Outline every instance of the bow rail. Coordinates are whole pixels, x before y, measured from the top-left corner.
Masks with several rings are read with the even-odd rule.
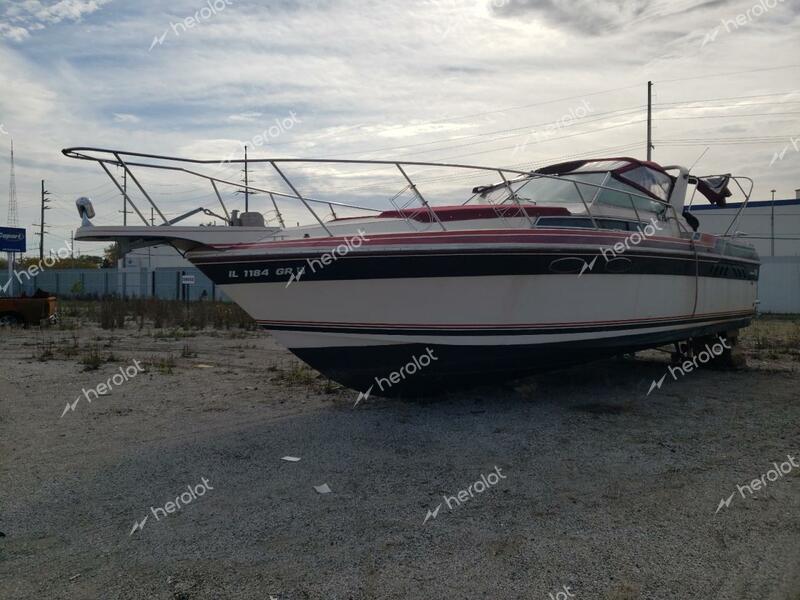
[[[73,159],[97,162],[146,226],[152,226],[108,167],[121,167],[163,222],[160,226],[169,226],[201,211],[219,217],[206,209],[196,209],[171,220],[167,218],[133,172],[132,167],[185,173],[205,180],[209,182],[229,224],[232,224],[229,211],[220,193],[220,186],[229,186],[248,192],[256,192],[269,195],[282,226],[284,221],[276,200],[281,198],[299,201],[328,235],[334,236],[312,205],[327,205],[335,216],[333,206],[371,212],[382,212],[383,209],[315,198],[302,194],[280,166],[307,164],[394,166],[407,184],[405,188],[389,201],[408,220],[403,209],[395,204],[395,200],[408,189],[443,232],[447,229],[408,173],[407,167],[427,167],[495,173],[500,175],[500,183],[472,190],[472,196],[465,204],[482,195],[489,189],[506,189],[509,195],[501,202],[492,205],[499,216],[503,218],[501,205],[510,202],[516,205],[532,227],[536,225],[522,206],[522,202],[515,192],[513,184],[533,178],[549,178],[573,183],[579,198],[594,226],[598,227],[590,207],[602,190],[619,191],[607,185],[575,180],[563,175],[551,175],[529,170],[451,163],[385,160],[276,158],[232,159],[221,160],[195,159],[91,147],[72,147],[61,150],[64,155]],[[230,180],[200,172],[196,167],[228,164],[269,164],[291,192],[281,191]],[[638,215],[633,196],[662,204],[666,213],[670,211],[681,229],[685,229],[678,219],[675,207],[668,202],[634,192],[628,192],[633,209]],[[595,195],[587,200],[581,187],[596,189]]]

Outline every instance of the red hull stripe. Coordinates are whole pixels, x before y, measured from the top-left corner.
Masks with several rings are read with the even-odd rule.
[[[586,243],[611,246],[618,242],[623,242],[636,232],[594,231],[590,230],[570,232],[560,229],[542,229],[527,231],[491,230],[430,233],[375,234],[371,236],[367,233],[361,246],[447,244],[466,243],[470,244],[511,243],[536,243],[553,244],[566,243],[571,244]],[[349,236],[292,240],[218,245],[210,246],[217,250],[261,249],[280,248],[331,248],[357,238],[356,234]],[[682,238],[653,236],[645,239],[639,246],[644,247],[661,245],[670,246],[691,247],[691,242]],[[704,234],[696,245],[710,248],[714,247],[716,237]]]

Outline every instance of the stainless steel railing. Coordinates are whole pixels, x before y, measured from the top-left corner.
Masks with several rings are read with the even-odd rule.
[[[309,159],[279,158],[247,159],[248,164],[269,164],[292,193],[231,181],[198,171],[192,165],[244,164],[246,160],[203,160],[89,147],[75,147],[61,150],[65,156],[75,159],[98,162],[146,226],[151,225],[110,170],[109,165],[122,168],[166,226],[170,223],[133,172],[133,167],[185,173],[209,181],[227,219],[231,217],[220,192],[220,186],[228,186],[269,195],[274,209],[282,226],[284,221],[276,199],[291,199],[300,202],[329,236],[334,235],[312,205],[326,204],[335,217],[334,206],[372,212],[381,212],[382,209],[314,198],[302,193],[281,166],[301,164],[379,165],[396,167],[407,185],[403,191],[410,190],[423,209],[428,211],[432,220],[444,231],[448,230],[408,172],[407,167],[429,167],[467,170],[499,174],[501,182],[486,189],[507,189],[508,195],[500,204],[510,202],[517,206],[520,216],[526,218],[530,227],[537,226],[513,188],[515,184],[535,178],[549,178],[572,183],[588,216],[595,228],[599,228],[591,208],[603,190],[627,194],[636,217],[641,218],[633,197],[662,204],[665,212],[670,210],[679,228],[686,229],[681,224],[674,206],[668,202],[638,193],[619,190],[606,185],[608,176],[600,185],[563,176],[507,168],[460,164],[411,161],[338,159]],[[584,194],[586,188],[596,189],[593,198],[588,201]],[[474,194],[464,204],[473,200],[479,194]],[[405,211],[398,209],[400,214],[405,216]],[[494,204],[495,213],[500,209]]]

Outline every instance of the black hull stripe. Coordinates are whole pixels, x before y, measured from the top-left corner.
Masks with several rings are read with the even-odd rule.
[[[267,330],[276,331],[290,331],[324,333],[374,334],[404,336],[514,336],[588,333],[614,331],[636,330],[659,327],[675,327],[701,323],[749,320],[754,313],[748,312],[718,317],[706,316],[678,319],[664,319],[633,323],[547,327],[514,329],[506,328],[445,329],[433,328],[387,328],[364,326],[359,327],[315,324],[290,324],[278,322],[258,321],[259,326]]]
[[[333,380],[359,391],[371,390],[373,395],[432,394],[481,383],[495,383],[544,371],[587,362],[626,352],[650,348],[693,337],[713,335],[747,326],[749,320],[739,320],[721,324],[701,325],[688,330],[647,333],[599,339],[540,344],[506,345],[479,345],[473,346],[423,343],[401,343],[394,345],[316,348],[289,348],[295,355]],[[392,387],[379,387],[390,374],[409,362],[412,357],[426,354],[430,349],[437,360]],[[642,395],[648,390],[644,386]]]
[[[288,282],[292,274],[304,269],[300,281],[331,281],[385,279],[529,275],[576,275],[588,265],[592,266],[586,274],[617,274],[695,276],[719,278],[752,281],[758,281],[759,268],[757,264],[729,259],[714,259],[701,256],[697,262],[690,254],[657,255],[629,252],[615,257],[594,252],[549,253],[537,252],[486,252],[478,254],[442,254],[346,255],[324,264],[299,258],[264,258],[260,261],[243,263],[233,258],[226,263],[195,263],[202,272],[218,285],[250,283],[267,283]]]

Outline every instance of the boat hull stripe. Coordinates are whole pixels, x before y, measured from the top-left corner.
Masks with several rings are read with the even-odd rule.
[[[594,252],[513,252],[390,254],[350,254],[335,256],[324,264],[319,257],[311,258],[265,257],[249,262],[229,257],[223,262],[195,261],[196,266],[217,285],[255,283],[287,283],[292,275],[304,270],[298,282],[412,278],[432,278],[487,276],[576,275],[618,274],[694,276],[741,280],[758,281],[759,266],[748,262],[725,258],[701,257],[696,261],[692,255],[651,255],[639,252],[629,252],[616,256]]]
[[[465,325],[397,324],[369,323],[330,323],[318,322],[257,320],[258,324],[265,329],[279,331],[304,331],[324,333],[348,333],[410,335],[475,336],[511,335],[515,336],[584,333],[644,329],[658,327],[671,327],[713,321],[738,320],[752,318],[754,311],[737,311],[731,312],[700,315],[689,317],[658,318],[621,321],[604,321],[573,323],[490,325],[473,324]]]

